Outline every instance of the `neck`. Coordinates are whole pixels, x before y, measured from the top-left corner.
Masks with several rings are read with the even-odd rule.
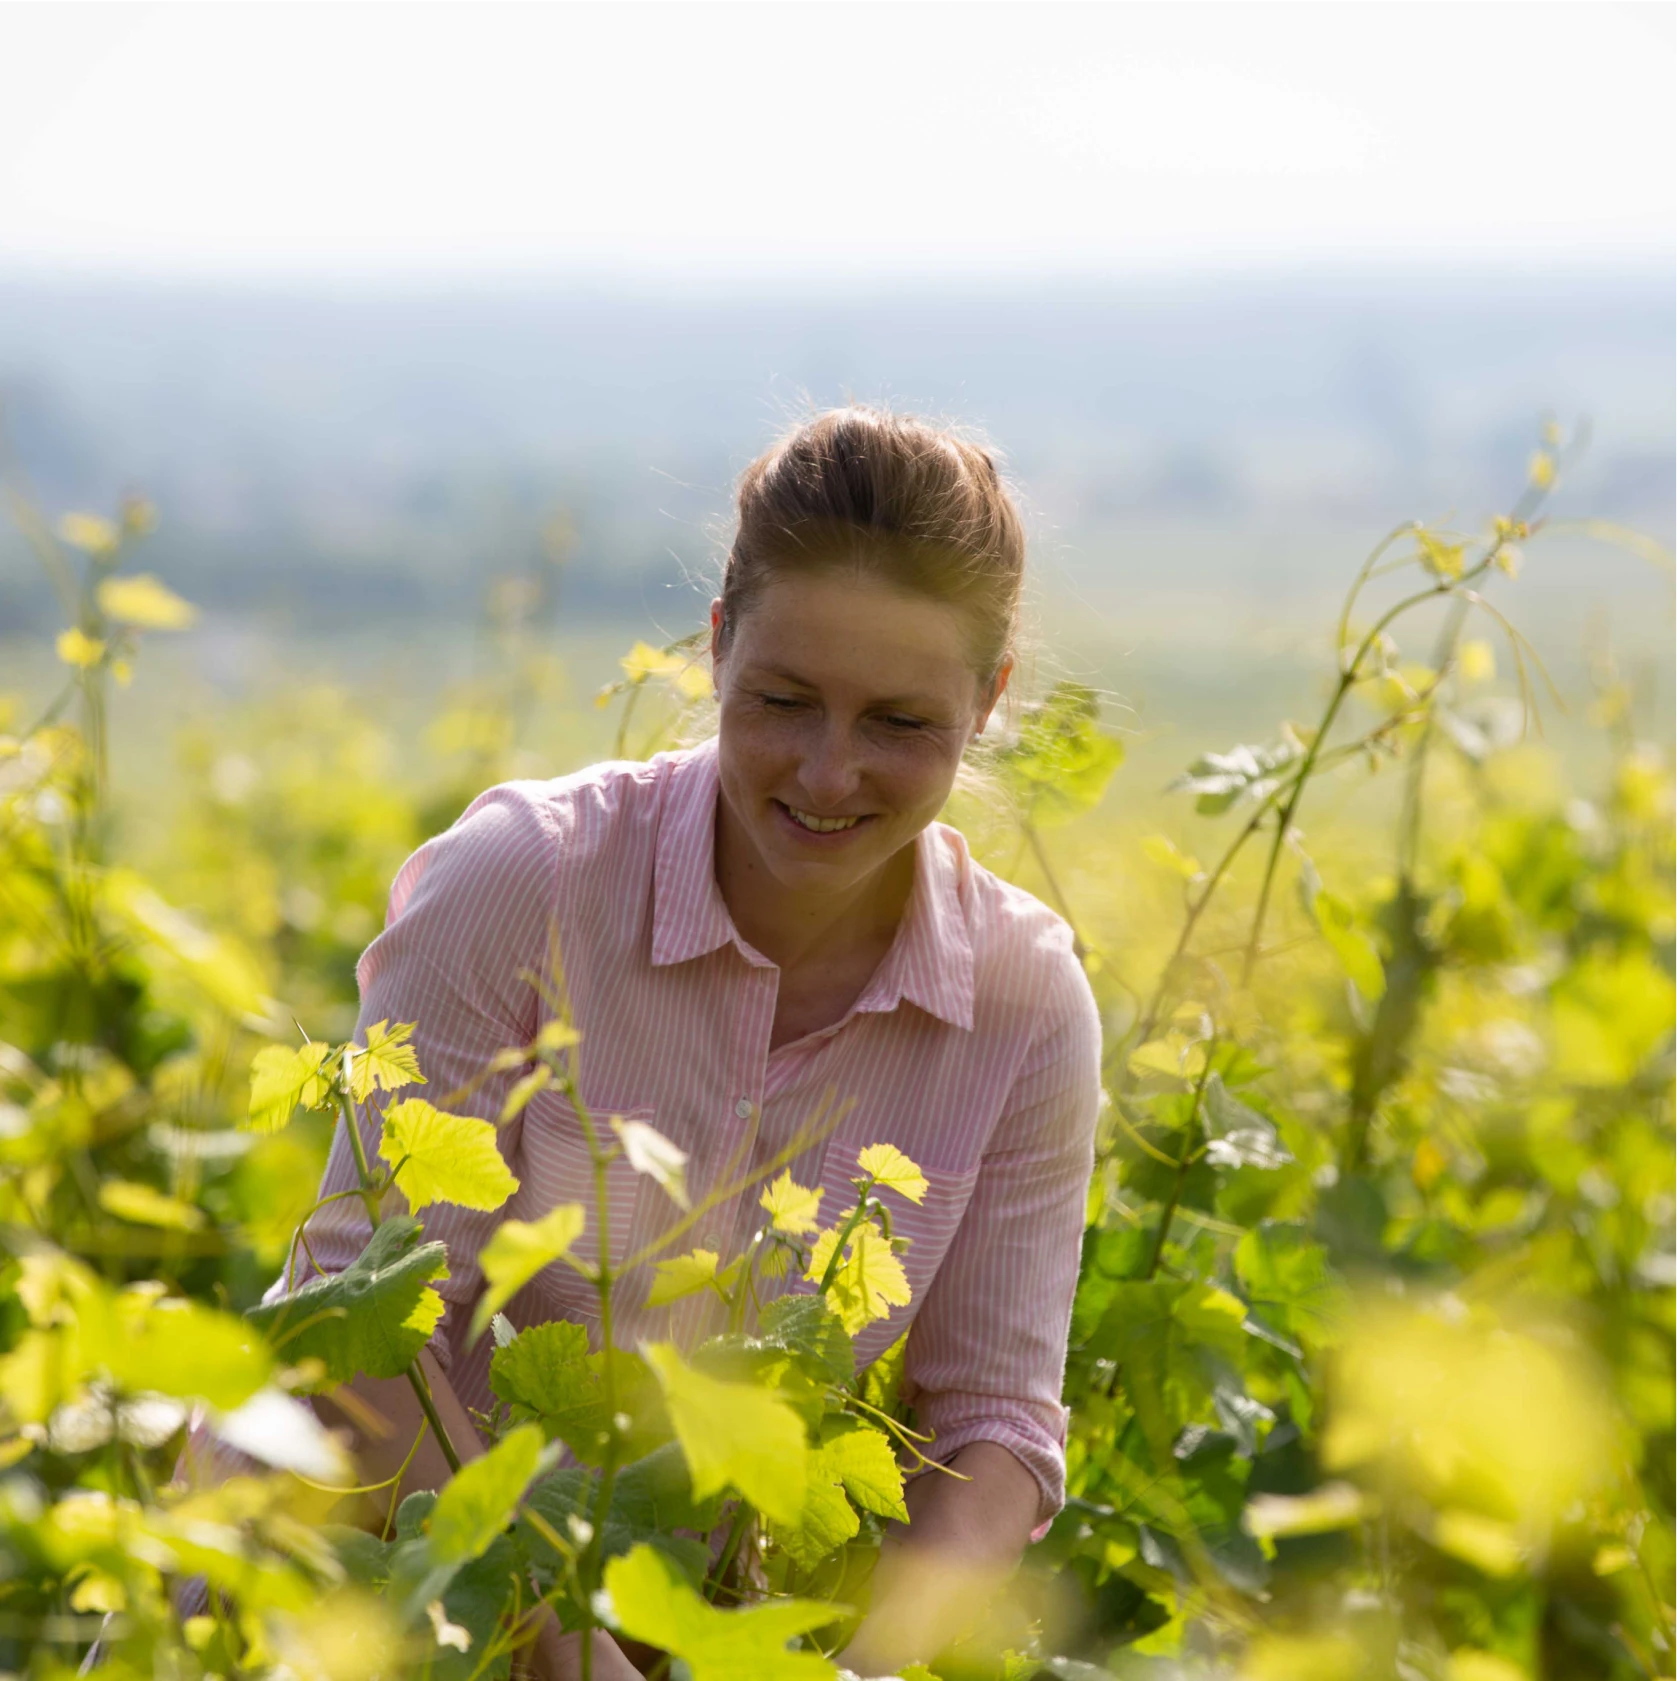
[[[738,932],[754,948],[783,970],[794,969],[813,960],[832,961],[864,947],[888,945],[901,919],[914,884],[915,848],[911,842],[868,877],[839,892],[799,893],[776,880],[730,814],[726,799],[719,797],[715,841],[715,872],[721,895]]]

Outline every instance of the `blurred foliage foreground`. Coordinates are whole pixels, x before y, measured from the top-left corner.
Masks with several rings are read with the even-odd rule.
[[[1478,535],[1400,526],[1359,572],[1333,638],[1319,716],[1189,766],[1168,835],[1130,829],[1103,798],[1122,757],[1091,693],[1064,685],[1021,713],[953,812],[994,867],[1017,874],[1072,920],[1108,1026],[1103,1122],[1071,1332],[1069,1505],[969,1640],[934,1659],[938,1676],[1227,1676],[1259,1681],[1494,1681],[1673,1674],[1673,788],[1668,758],[1637,741],[1625,691],[1603,661],[1592,706],[1601,746],[1589,786],[1570,794],[1526,735],[1535,657],[1501,611],[1558,465],[1551,439],[1516,507]],[[403,1023],[354,1044],[354,967],[401,857],[519,759],[547,670],[526,611],[552,577],[497,588],[495,675],[447,704],[420,784],[386,766],[379,733],[339,696],[302,695],[196,728],[157,868],[134,868],[107,790],[108,719],[145,637],[189,624],[193,609],[129,562],[150,510],[45,521],[17,508],[64,596],[64,694],[0,742],[0,1669],[51,1677],[97,1660],[111,1676],[504,1676],[545,1602],[569,1625],[602,1622],[665,1652],[654,1673],[740,1679],[829,1675],[924,1440],[893,1393],[890,1358],[857,1375],[849,1338],[904,1295],[891,1212],[924,1183],[885,1138],[857,1162],[855,1207],[825,1210],[785,1173],[763,1184],[764,1227],[745,1256],[685,1253],[681,1159],[644,1125],[591,1118],[597,1175],[619,1153],[670,1195],[670,1240],[614,1270],[577,1251],[581,1209],[502,1228],[479,1333],[495,1337],[493,1448],[437,1497],[351,1489],[356,1472],[301,1398],[363,1372],[411,1378],[447,1262],[414,1215],[438,1199],[494,1208],[511,1190],[491,1124],[426,1101]],[[607,1328],[613,1290],[712,1291],[726,1306],[727,1333],[697,1347],[597,1348],[564,1323],[517,1334],[493,1310],[545,1265],[572,1265],[595,1283]],[[296,1258],[333,1124],[376,1092],[386,1105],[380,1153],[359,1165],[376,1235],[356,1270],[257,1308],[260,1291]],[[616,687],[623,750],[665,742],[707,693],[690,647],[635,648]],[[193,1412],[254,1458],[256,1472],[198,1488],[176,1469]],[[563,1027],[502,1061],[526,1071],[510,1103],[570,1078]],[[1365,813],[1317,836],[1305,821],[1329,804]],[[1495,647],[1520,691],[1500,691]]]

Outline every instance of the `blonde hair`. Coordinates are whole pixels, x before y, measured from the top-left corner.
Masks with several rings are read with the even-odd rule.
[[[723,640],[728,640],[768,583],[778,576],[851,566],[905,591],[948,602],[963,611],[969,628],[972,663],[983,689],[992,686],[1017,637],[1026,548],[1020,512],[988,449],[926,420],[861,406],[827,410],[795,428],[749,466],[738,483],[738,526],[724,565],[721,591]]]

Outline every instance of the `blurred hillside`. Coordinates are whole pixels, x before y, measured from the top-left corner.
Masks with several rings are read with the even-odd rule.
[[[487,572],[528,564],[558,507],[575,523],[565,609],[578,620],[692,619],[682,580],[710,558],[733,474],[804,403],[876,398],[978,424],[1004,447],[1030,501],[1048,611],[1069,601],[1156,630],[1209,590],[1278,618],[1342,580],[1360,545],[1401,517],[1479,519],[1517,487],[1541,415],[1593,421],[1593,443],[1556,509],[1624,519],[1669,536],[1673,493],[1673,302],[1667,276],[1612,280],[1200,281],[1128,287],[689,301],[595,290],[274,291],[15,278],[0,281],[0,399],[13,454],[48,507],[108,504],[125,486],[144,487],[166,518],[150,563],[213,612],[307,618],[371,608],[438,620],[477,607]],[[0,618],[13,630],[45,628],[55,610],[33,563],[11,531],[0,534]]]

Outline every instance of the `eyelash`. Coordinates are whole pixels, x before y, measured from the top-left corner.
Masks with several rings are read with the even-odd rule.
[[[802,708],[806,703],[798,697],[768,694],[758,696],[765,708],[777,712],[788,713]],[[900,715],[885,715],[880,719],[894,730],[907,734],[923,732],[928,726],[925,721]]]

